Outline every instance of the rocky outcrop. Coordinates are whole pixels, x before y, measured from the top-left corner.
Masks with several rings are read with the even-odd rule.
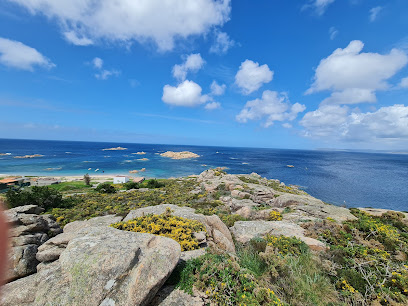
[[[36,268],[39,263],[36,258],[38,248],[52,236],[59,234],[62,230],[51,215],[38,215],[44,210],[36,205],[26,205],[7,210],[5,214],[11,228],[9,235],[11,246],[9,253],[9,268],[7,271],[6,281],[11,281],[31,274],[36,272]]]
[[[327,246],[323,243],[313,238],[303,236],[306,230],[296,224],[279,221],[238,221],[229,229],[237,241],[242,243],[246,243],[252,239],[258,237],[263,237],[268,234],[270,235],[279,236],[283,235],[298,238],[304,242],[312,249],[318,251],[325,250]]]
[[[405,216],[402,218],[406,219],[408,219],[408,213],[406,212],[401,212],[387,209],[371,208],[357,208],[360,210],[370,215],[375,216],[382,216],[383,214],[388,212],[393,213],[399,214],[402,216],[400,217]]]
[[[164,153],[159,154],[161,155],[159,156],[171,158],[172,159],[187,159],[200,157],[199,155],[192,152],[186,151],[178,152],[168,151]]]
[[[192,296],[179,289],[175,289],[174,286],[164,286],[159,292],[149,305],[152,306],[201,306],[206,305],[202,298],[196,296]]]
[[[197,181],[202,184],[200,185],[208,192],[214,192],[222,186],[222,189],[230,191],[235,190],[236,186],[240,186],[243,182],[235,175],[228,174],[224,174],[217,170],[210,169],[203,172],[197,177]]]
[[[121,147],[119,146],[120,147],[107,148],[101,150],[103,151],[114,151],[127,150],[127,148]]]
[[[32,155],[16,156],[13,158],[18,159],[29,159],[38,157],[42,157],[45,155],[38,154],[34,154]]]
[[[223,202],[226,207],[228,207],[229,210],[234,213],[244,207],[247,207],[252,208],[258,206],[259,206],[259,204],[252,201],[253,200],[247,199],[236,199],[232,197],[228,196],[225,196],[220,198],[221,202]]]
[[[208,193],[213,193],[219,190],[230,191],[230,195],[221,197],[220,199],[230,212],[255,220],[264,218],[267,219],[268,212],[257,212],[256,207],[262,205],[262,208],[270,208],[276,210],[282,210],[287,207],[291,209],[291,213],[285,214],[284,220],[289,222],[298,223],[307,220],[314,221],[331,218],[338,222],[357,219],[350,213],[349,209],[328,204],[314,197],[309,195],[295,186],[288,187],[283,183],[277,180],[268,180],[255,173],[248,175],[233,175],[210,169],[203,172],[197,177],[197,181],[201,184],[200,188],[204,188]]]
[[[62,235],[71,235],[69,241],[60,254],[58,259],[51,262],[45,262],[39,265],[37,273],[4,286],[0,305],[143,305],[147,305],[169,276],[179,261],[181,250],[179,244],[173,240],[168,238],[147,234],[122,231],[106,226],[107,217],[104,221],[99,218],[98,222],[89,221],[72,225]],[[29,287],[30,295],[26,292]]]
[[[161,214],[165,212],[168,207],[172,210],[172,215],[201,222],[206,227],[207,235],[207,241],[208,245],[213,246],[222,250],[230,252],[235,252],[235,247],[230,233],[226,225],[221,220],[217,215],[207,216],[201,214],[197,214],[193,208],[176,206],[171,204],[161,204],[161,205],[145,207],[133,210],[125,217],[124,221],[126,221],[149,214]]]
[[[356,220],[357,218],[351,214],[350,210],[346,208],[328,204],[314,198],[310,196],[307,196],[307,200],[308,199],[312,198],[318,201],[309,202],[302,196],[291,195],[289,196],[285,195],[285,199],[291,199],[292,203],[290,207],[294,209],[294,213],[285,215],[283,220],[291,220],[294,222],[298,222],[303,220],[308,219],[312,221],[318,220],[322,220],[330,218],[338,222],[342,222],[350,220]]]

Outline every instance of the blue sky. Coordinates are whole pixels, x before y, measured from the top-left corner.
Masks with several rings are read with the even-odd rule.
[[[283,148],[331,148],[408,150],[408,0],[299,0],[295,1],[261,0],[256,1],[202,0],[145,1],[141,0],[5,0],[0,2],[0,138],[47,139],[260,147]]]

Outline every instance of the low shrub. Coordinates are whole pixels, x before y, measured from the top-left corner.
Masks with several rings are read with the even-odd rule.
[[[102,183],[97,186],[95,190],[96,191],[100,193],[109,194],[116,193],[117,190],[116,189],[111,183],[105,182],[107,183]]]
[[[140,187],[139,183],[128,181],[130,182],[125,183],[124,186],[126,190],[137,189],[141,188]]]
[[[302,241],[297,238],[293,237],[281,236],[277,236],[267,235],[265,238],[268,247],[272,248],[276,254],[279,254],[284,256],[289,254],[292,255],[298,255],[303,254],[308,252],[309,250],[308,246]]]
[[[52,208],[61,207],[65,207],[69,206],[69,201],[64,201],[60,192],[54,189],[45,186],[37,187],[39,186],[34,186],[29,189],[25,190],[8,190],[6,193],[6,199],[7,203],[10,208],[27,205],[37,205],[47,210]]]
[[[164,183],[160,182],[155,179],[150,179],[145,182],[145,185],[146,187],[151,189],[164,187],[165,185]]]
[[[263,282],[255,277],[248,269],[241,267],[235,257],[225,254],[220,254],[208,253],[200,257],[187,261],[185,266],[180,274],[180,279],[177,287],[191,294],[194,286],[198,289],[206,294],[213,304],[218,305],[284,305],[272,290]]]
[[[153,234],[170,238],[176,241],[180,244],[182,251],[194,250],[199,248],[198,242],[193,235],[194,232],[206,231],[205,226],[201,223],[197,221],[171,215],[171,210],[167,208],[166,212],[160,215],[150,215],[144,216],[125,222],[116,223],[111,225],[113,227],[122,230]]]
[[[239,261],[240,266],[249,270],[257,277],[262,276],[266,272],[268,268],[265,262],[259,254],[262,249],[262,245],[260,248],[260,241],[264,239],[260,239],[258,240],[251,240],[250,244],[246,245],[240,244],[236,245],[236,250]]]
[[[91,178],[89,175],[90,174],[85,174],[83,178],[84,182],[86,186],[90,186]]]
[[[234,225],[236,221],[246,221],[250,220],[237,214],[232,214],[223,207],[221,208],[216,208],[218,207],[220,203],[215,201],[213,202],[206,202],[198,203],[194,205],[194,208],[196,208],[196,212],[201,214],[208,215],[217,215],[227,227],[230,227]]]
[[[407,263],[408,249],[408,226],[403,221],[403,215],[393,212],[386,213],[381,216],[372,216],[357,209],[350,210],[358,219],[338,224],[327,220],[308,226],[308,231],[327,243],[330,247],[329,251],[320,255],[324,259],[330,261],[332,266],[331,275],[332,281],[346,303],[353,304],[380,304],[384,305],[393,304],[408,304],[408,267]]]
[[[244,176],[240,176],[238,177],[242,182],[246,183],[259,184],[259,181],[256,179]]]

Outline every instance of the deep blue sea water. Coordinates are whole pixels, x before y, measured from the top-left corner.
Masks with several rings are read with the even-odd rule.
[[[12,140],[0,139],[0,153],[12,153],[8,156],[0,156],[0,174],[41,175],[72,175],[95,174],[95,169],[99,168],[98,174],[129,174],[128,171],[146,168],[146,172],[139,174],[148,177],[165,178],[198,174],[207,169],[222,166],[228,167],[228,173],[234,174],[255,172],[269,179],[274,178],[289,184],[299,185],[308,193],[329,203],[351,207],[363,206],[408,211],[408,155],[327,151],[241,148],[192,146],[140,144],[25,140]],[[156,153],[168,151],[191,151],[200,155],[198,159],[184,160],[174,160],[162,157]],[[40,154],[45,156],[31,159],[16,159],[12,156]],[[102,149],[119,146],[126,147],[127,151],[102,151]],[[146,155],[130,154],[145,151]],[[139,159],[148,157],[149,161],[139,161]],[[286,165],[294,165],[291,169]],[[44,170],[48,168],[54,168],[54,170]]]

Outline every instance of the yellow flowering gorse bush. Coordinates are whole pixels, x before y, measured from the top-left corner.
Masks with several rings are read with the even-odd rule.
[[[171,211],[169,208],[166,212],[160,215],[155,215],[151,214],[133,219],[126,222],[120,222],[112,224],[111,226],[118,229],[128,231],[153,234],[170,238],[176,241],[180,244],[182,251],[194,250],[199,248],[198,242],[193,235],[194,232],[206,231],[205,226],[201,223],[197,221],[171,215]]]
[[[280,221],[282,220],[282,216],[280,212],[276,211],[271,211],[269,214],[269,218],[267,218],[271,221]]]

